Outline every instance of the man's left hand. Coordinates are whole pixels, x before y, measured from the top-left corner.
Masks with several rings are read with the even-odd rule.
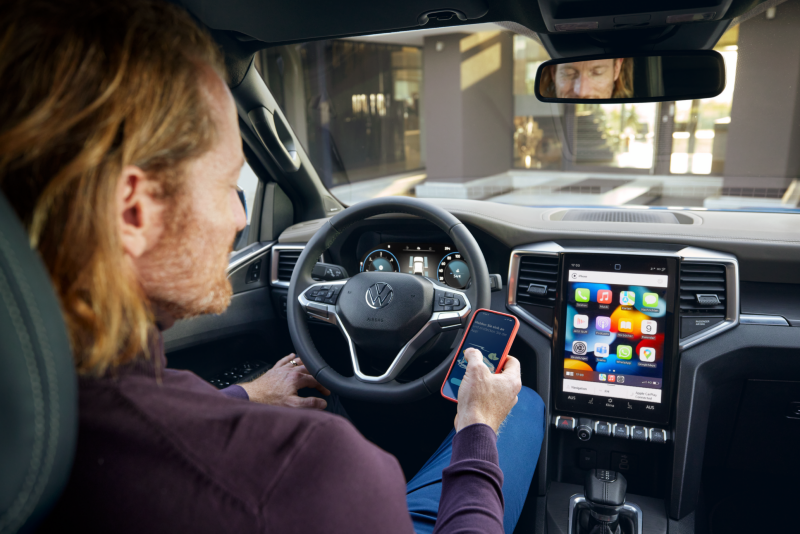
[[[319,383],[308,371],[300,359],[292,353],[279,360],[274,367],[261,376],[250,382],[239,384],[247,393],[251,401],[276,406],[324,410],[328,403],[323,399],[315,397],[302,398],[298,396],[298,390],[305,388],[313,388],[328,396],[331,392]]]

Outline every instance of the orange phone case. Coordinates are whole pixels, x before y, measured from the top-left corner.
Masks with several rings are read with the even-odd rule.
[[[504,367],[509,352],[519,328],[519,320],[513,315],[494,311],[487,309],[478,309],[473,313],[466,331],[452,361],[441,387],[440,390],[441,395],[446,399],[457,403],[458,401],[444,394],[443,388],[451,373],[454,365],[461,351],[464,342],[467,338],[474,319],[479,312],[486,312],[509,317],[514,319],[514,326],[510,335],[506,346],[495,370],[495,374],[501,372]]]

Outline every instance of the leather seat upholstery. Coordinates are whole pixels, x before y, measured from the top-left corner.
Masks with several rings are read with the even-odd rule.
[[[27,236],[14,211],[4,196],[0,193],[0,534],[33,531],[59,498],[69,476],[74,454],[77,434],[77,383],[68,337],[57,299],[44,266],[38,255],[30,249]]]

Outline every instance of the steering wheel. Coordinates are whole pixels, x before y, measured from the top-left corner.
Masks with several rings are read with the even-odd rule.
[[[307,244],[294,269],[288,292],[287,311],[290,334],[296,351],[310,372],[323,385],[341,396],[362,400],[395,403],[409,402],[421,399],[439,390],[449,368],[453,353],[427,374],[410,382],[398,382],[397,378],[429,340],[442,331],[463,328],[474,310],[490,307],[490,279],[485,259],[474,237],[458,219],[443,209],[412,198],[395,197],[374,199],[358,203],[328,220]],[[465,290],[456,290],[425,277],[397,272],[361,272],[347,279],[330,282],[317,282],[310,277],[318,259],[350,225],[374,216],[392,213],[410,214],[429,221],[448,234],[470,269],[472,282]],[[336,325],[344,336],[349,348],[354,374],[347,378],[329,366],[312,341],[307,322],[308,316]],[[357,351],[379,363],[387,363],[387,370],[379,376],[365,374],[360,367]]]

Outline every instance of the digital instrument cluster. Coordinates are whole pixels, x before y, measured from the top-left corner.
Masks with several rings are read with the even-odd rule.
[[[452,245],[440,244],[388,243],[383,243],[367,253],[360,262],[360,271],[399,272],[431,278],[456,289],[463,289],[468,285],[470,278],[470,270],[462,256]]]

